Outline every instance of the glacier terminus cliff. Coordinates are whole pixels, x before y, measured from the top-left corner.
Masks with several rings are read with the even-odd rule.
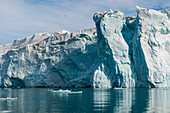
[[[129,17],[125,17],[123,13],[119,11],[114,11],[110,10],[108,11],[95,13],[93,17],[96,27],[96,28],[87,29],[72,33],[65,30],[55,32],[51,34],[47,33],[38,33],[23,39],[17,39],[12,43],[0,46],[0,87],[10,87],[14,88],[31,87],[55,87],[59,88],[70,87],[72,88],[77,87],[110,88],[119,87],[127,88],[138,87],[154,88],[155,87],[170,87],[170,13],[170,9],[158,11],[137,7],[136,6],[137,16]]]

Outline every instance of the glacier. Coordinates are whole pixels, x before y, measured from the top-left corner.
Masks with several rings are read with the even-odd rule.
[[[170,22],[167,16],[167,15],[164,14],[160,12],[152,10],[153,9],[146,9],[137,7],[137,11],[136,26],[135,34],[133,42],[133,52],[134,66],[136,70],[136,73],[138,81],[140,81],[139,86],[146,86],[146,88],[149,84],[151,87],[165,87],[169,86],[170,74],[170,26]]]
[[[111,10],[103,12],[98,12],[94,14],[93,19],[97,28],[87,29],[72,33],[65,30],[55,32],[51,34],[49,33],[37,33],[32,36],[27,37],[23,39],[17,39],[12,43],[4,45],[0,45],[0,87],[10,87],[14,88],[31,87],[55,87],[59,88],[70,87],[72,88],[77,87],[109,88],[120,87],[124,88],[143,87],[149,88],[152,87],[170,87],[170,13],[170,9],[168,9],[157,11],[150,9],[141,8],[137,6],[136,8],[137,12],[137,16],[129,17],[125,17],[123,13],[119,11],[113,11]]]
[[[125,23],[125,19],[124,14],[118,11],[114,11],[110,10],[108,12],[100,13],[96,13],[93,18],[96,24],[99,49],[99,54],[100,60],[103,64],[103,71],[107,77],[111,81],[112,85],[110,86],[119,87],[125,87],[134,86],[135,84],[133,76],[131,69],[131,65],[129,56],[128,51],[129,53],[129,48],[122,34],[122,30]]]

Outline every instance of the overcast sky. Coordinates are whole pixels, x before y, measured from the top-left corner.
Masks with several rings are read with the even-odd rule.
[[[33,35],[35,33],[44,32],[48,32],[52,33],[63,29],[73,32],[84,29],[88,28],[92,28],[95,27],[92,17],[95,12],[101,12],[106,11],[110,9],[114,10],[118,10],[122,11],[125,15],[126,16],[132,16],[136,15],[135,5],[136,6],[138,6],[146,8],[150,8],[158,10],[163,9],[170,8],[170,0],[0,0],[0,45],[12,42],[14,40],[20,38],[25,38],[25,37]]]

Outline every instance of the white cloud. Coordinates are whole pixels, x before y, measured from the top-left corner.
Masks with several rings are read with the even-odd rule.
[[[65,29],[72,32],[87,28],[91,28],[94,27],[94,23],[92,19],[92,17],[94,13],[111,9],[115,10],[119,10],[125,13],[126,16],[131,16],[136,14],[135,7],[137,5],[143,7],[149,8],[160,9],[169,8],[170,4],[169,0],[24,0],[1,0],[0,3],[0,45],[3,44],[11,42],[15,39],[18,38],[22,38],[33,34],[39,32],[53,32],[58,30]]]

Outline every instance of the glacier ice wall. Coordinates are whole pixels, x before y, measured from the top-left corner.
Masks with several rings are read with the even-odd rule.
[[[13,44],[9,44],[2,47],[9,49],[5,54],[1,56],[0,61],[0,76],[1,74],[0,85],[2,87],[87,87],[91,85],[91,79],[90,75],[93,75],[92,71],[94,67],[97,56],[96,47],[96,29],[88,29],[86,30],[74,33],[64,32],[57,32],[50,35],[48,34],[36,34],[32,37],[28,37],[24,39],[16,41],[15,40]],[[40,40],[35,43],[30,43],[33,39]]]
[[[124,14],[119,11],[115,11],[109,10],[108,12],[100,13],[96,13],[93,18],[96,24],[97,32],[98,43],[99,49],[99,57],[103,64],[104,72],[108,78],[110,78],[113,87],[130,87],[135,86],[135,83],[131,69],[131,65],[129,55],[129,49],[128,45],[125,40],[122,34],[122,30],[126,20],[124,16]]]
[[[149,87],[147,86],[156,87],[165,87],[169,86],[170,72],[170,22],[167,16],[161,12],[150,9],[146,9],[137,7],[136,27],[135,34],[133,42],[133,55],[134,65],[137,77],[138,82],[138,87]]]
[[[0,87],[86,87],[101,88],[124,87],[170,87],[170,30],[169,9],[158,11],[147,9],[137,7],[137,16],[131,17],[124,17],[123,13],[119,11],[114,11],[110,10],[106,12],[96,13],[94,14],[93,19],[96,25],[96,28],[88,29],[72,33],[64,30],[56,32],[52,34],[46,33],[38,33],[23,39],[16,40],[12,43],[0,46]]]

